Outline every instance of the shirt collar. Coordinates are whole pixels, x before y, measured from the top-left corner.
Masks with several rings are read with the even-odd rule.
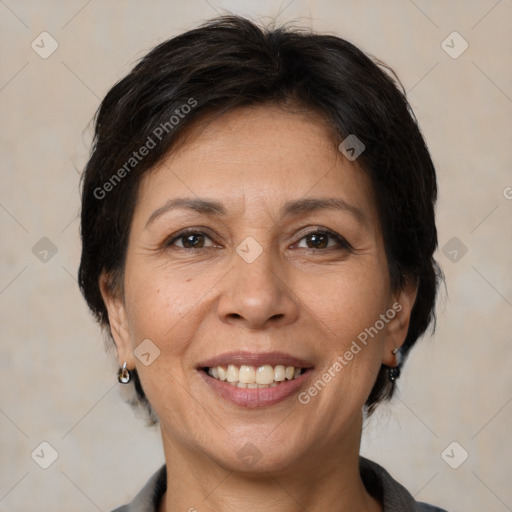
[[[359,465],[361,477],[369,493],[383,504],[384,512],[416,512],[416,502],[410,493],[400,484],[380,465],[363,457],[359,457]],[[167,486],[167,479],[166,466],[165,464],[155,472],[129,505],[121,508],[113,512],[157,512],[158,508]]]

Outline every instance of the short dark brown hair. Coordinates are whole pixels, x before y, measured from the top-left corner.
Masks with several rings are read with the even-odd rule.
[[[82,178],[82,199],[81,222],[82,252],[79,273],[79,286],[95,317],[111,336],[107,312],[99,287],[99,277],[104,270],[114,286],[122,284],[128,237],[140,179],[173,149],[187,126],[210,113],[220,114],[239,107],[264,104],[297,105],[320,113],[341,140],[354,133],[366,146],[357,161],[370,178],[381,225],[392,286],[398,291],[410,278],[418,283],[418,293],[412,312],[408,333],[401,352],[404,357],[430,324],[435,325],[435,299],[442,274],[433,257],[437,242],[434,208],[437,194],[436,174],[431,158],[401,84],[392,70],[376,59],[370,58],[350,42],[333,35],[316,34],[305,28],[261,28],[248,19],[230,15],[213,19],[196,28],[163,42],[143,57],[133,70],[109,91],[96,113],[93,148]],[[393,396],[394,384],[387,379],[386,367],[382,366],[366,404],[369,414],[380,401]],[[135,370],[133,376],[138,404],[153,417],[147,424],[155,424],[155,417]],[[141,147],[150,147],[141,158]]]

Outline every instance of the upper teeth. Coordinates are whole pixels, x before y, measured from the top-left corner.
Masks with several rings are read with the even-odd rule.
[[[209,367],[208,374],[214,378],[222,381],[226,381],[235,386],[253,388],[274,386],[278,383],[287,380],[291,380],[297,377],[301,374],[301,368],[292,366],[277,365],[274,367],[268,364],[256,367],[249,365],[239,365],[230,364],[226,366]]]

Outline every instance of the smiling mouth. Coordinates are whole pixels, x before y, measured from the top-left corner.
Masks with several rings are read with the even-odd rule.
[[[251,389],[275,387],[284,382],[293,380],[301,376],[306,370],[306,368],[291,366],[266,364],[257,366],[242,364],[243,365],[229,364],[226,365],[207,367],[202,368],[208,375],[214,379],[225,382],[234,387]]]

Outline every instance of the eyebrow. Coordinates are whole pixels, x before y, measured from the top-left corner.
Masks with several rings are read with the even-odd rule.
[[[362,210],[339,198],[304,198],[286,202],[281,211],[281,217],[292,216],[296,216],[324,209],[334,209],[348,213],[356,217],[359,222],[368,225],[367,219]],[[199,198],[176,198],[169,200],[162,206],[154,211],[147,220],[145,228],[146,228],[159,217],[172,210],[181,209],[191,210],[204,215],[224,217],[228,212],[220,201]]]

